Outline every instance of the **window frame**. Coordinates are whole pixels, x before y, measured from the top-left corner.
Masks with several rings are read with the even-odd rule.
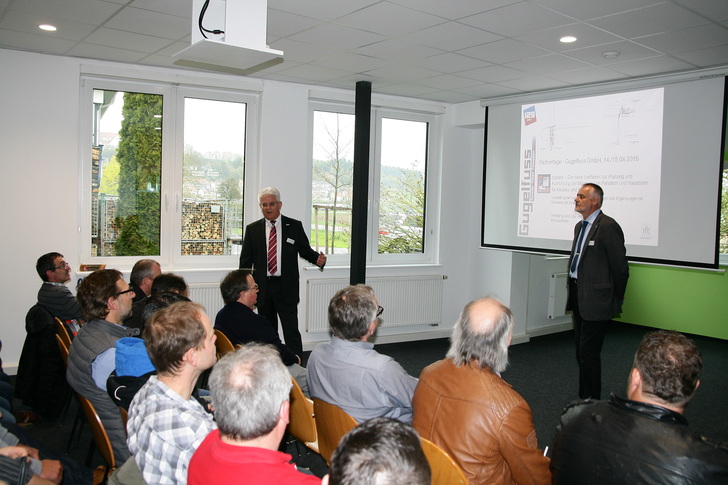
[[[80,112],[80,178],[80,200],[78,217],[79,223],[78,230],[81,261],[121,268],[131,267],[138,259],[148,257],[156,260],[165,268],[185,269],[237,267],[239,255],[181,255],[182,227],[182,196],[184,141],[184,98],[208,99],[217,101],[240,102],[246,104],[244,169],[242,176],[245,181],[252,180],[257,169],[259,131],[258,108],[260,92],[219,87],[203,87],[194,84],[101,77],[81,74]],[[163,95],[162,157],[160,197],[161,201],[160,222],[160,255],[121,256],[91,256],[91,161],[90,138],[93,128],[92,102],[94,89],[155,94]],[[243,192],[244,202],[248,194],[244,185]],[[246,211],[243,207],[243,227]]]
[[[367,266],[438,265],[439,249],[439,239],[436,235],[440,224],[439,215],[440,190],[443,126],[443,111],[425,106],[405,107],[378,102],[372,109],[371,123],[370,158],[368,193],[369,207],[367,222]],[[395,254],[378,254],[378,238],[381,166],[381,127],[383,118],[423,122],[428,122],[427,147],[427,158],[425,170],[425,220],[423,229],[424,245],[422,253]],[[333,100],[309,99],[309,147],[308,151],[311,168],[311,187],[313,179],[313,170],[314,132],[313,128],[314,112],[319,111],[347,114],[354,114],[354,104]],[[345,254],[327,254],[328,265],[350,267],[350,253]],[[309,189],[309,199],[308,226],[311,227],[311,189]]]

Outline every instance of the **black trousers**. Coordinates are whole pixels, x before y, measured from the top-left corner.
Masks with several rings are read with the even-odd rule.
[[[581,316],[578,301],[578,284],[576,280],[569,278],[569,296],[574,328],[574,337],[576,357],[579,368],[579,398],[584,399],[588,398],[601,399],[601,354],[605,333],[610,320],[602,321],[596,321],[584,320]]]
[[[301,336],[298,327],[298,317],[297,313],[298,305],[298,295],[296,294],[294,299],[284,288],[279,278],[269,278],[266,285],[266,293],[265,300],[262,305],[258,308],[258,313],[268,319],[271,323],[274,330],[278,331],[278,321],[280,321],[283,333],[283,339],[286,346],[299,356],[303,353]]]

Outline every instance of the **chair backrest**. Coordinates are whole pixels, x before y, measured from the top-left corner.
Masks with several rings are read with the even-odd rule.
[[[216,352],[218,359],[230,352],[236,351],[234,347],[229,339],[221,330],[215,329],[216,340],[215,344],[216,348]]]
[[[67,362],[69,354],[69,349],[66,345],[62,337],[58,334],[55,335],[55,336],[58,343],[60,354],[64,365],[67,369]]]
[[[99,417],[92,403],[82,395],[78,394],[78,398],[82,409],[91,428],[93,441],[108,466],[108,472],[116,468],[113,450],[107,433],[104,426]]]
[[[350,430],[357,426],[356,420],[336,405],[328,403],[314,397],[313,402],[315,419],[318,436],[319,453],[329,464],[332,455],[342,437]]]
[[[288,431],[292,436],[305,444],[314,451],[318,452],[318,441],[316,425],[314,417],[313,402],[304,395],[296,380],[291,378],[293,385],[290,394],[290,413],[289,418]]]
[[[125,431],[126,431],[127,424],[128,420],[128,412],[124,407],[120,406],[119,405],[119,409],[122,421]]]
[[[61,320],[57,316],[55,318],[57,333],[63,341],[67,348],[70,349],[71,343],[72,341],[69,333],[66,327]]]
[[[468,485],[468,481],[464,473],[460,467],[444,450],[434,443],[427,439],[421,438],[422,449],[427,459],[431,469],[432,478],[431,485]]]

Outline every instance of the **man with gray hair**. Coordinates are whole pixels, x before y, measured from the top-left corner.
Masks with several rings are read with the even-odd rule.
[[[289,421],[291,378],[276,349],[268,344],[251,343],[243,348],[225,355],[214,367],[209,381],[218,429],[210,433],[201,444],[190,461],[188,480],[188,485],[205,485],[211,483],[234,484],[321,484],[320,478],[299,472],[291,462],[291,455],[277,451]]]
[[[160,264],[156,261],[151,259],[141,259],[136,262],[133,267],[130,274],[130,283],[135,292],[134,301],[135,303],[148,297],[151,293],[152,284],[154,279],[162,273]]]
[[[318,345],[309,356],[307,373],[310,395],[341,408],[359,422],[378,417],[390,417],[410,425],[412,419],[412,396],[418,380],[411,376],[391,357],[380,354],[373,349],[374,345],[368,341],[378,326],[378,317],[383,311],[371,287],[362,284],[346,287],[335,294],[328,307],[328,317],[332,337],[330,341]]]
[[[300,221],[281,215],[282,202],[277,188],[267,187],[260,191],[258,197],[261,210],[264,217],[248,225],[245,230],[239,263],[239,269],[253,268],[255,282],[259,287],[258,304],[259,314],[267,318],[276,330],[280,319],[285,344],[300,357],[303,352],[302,342],[298,324],[299,282],[298,258],[300,257],[323,270],[327,257],[322,253],[318,253],[311,248],[308,238]]]
[[[323,480],[323,485],[395,485],[399,484],[416,485],[431,485],[431,468],[423,451],[419,435],[409,426],[390,418],[374,418],[349,431],[341,440],[332,456],[328,475]]]
[[[525,400],[502,379],[500,373],[506,369],[508,362],[508,351],[513,331],[513,316],[510,310],[495,298],[483,298],[467,304],[455,325],[447,358],[427,367],[422,371],[413,399],[414,415],[413,426],[423,438],[429,439],[445,450],[461,467],[471,484],[509,483],[520,484],[551,484],[549,461],[538,448],[531,410]]]

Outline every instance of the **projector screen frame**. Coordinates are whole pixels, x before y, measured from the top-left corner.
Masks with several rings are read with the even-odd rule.
[[[717,166],[717,192],[715,202],[715,236],[712,246],[712,256],[708,256],[709,251],[703,250],[702,261],[692,261],[679,258],[652,257],[630,254],[628,244],[628,257],[631,262],[665,266],[713,269],[718,268],[720,261],[719,247],[720,229],[720,212],[722,188],[722,176],[726,143],[726,123],[728,123],[728,68],[724,68],[673,75],[659,76],[637,80],[613,82],[597,85],[504,97],[481,101],[484,111],[483,163],[481,205],[481,248],[535,254],[568,256],[571,247],[563,249],[546,247],[536,244],[529,245],[524,237],[515,244],[504,244],[486,240],[487,196],[489,171],[488,166],[489,134],[489,123],[494,121],[491,117],[491,108],[506,105],[528,104],[605,95],[624,92],[663,87],[673,84],[715,78],[722,78],[722,110],[720,140],[719,147],[715,147],[715,156],[720,157]],[[707,168],[712,172],[712,162],[708,162]],[[605,211],[609,214],[609,207],[605,205]],[[712,193],[713,186],[709,188]]]

